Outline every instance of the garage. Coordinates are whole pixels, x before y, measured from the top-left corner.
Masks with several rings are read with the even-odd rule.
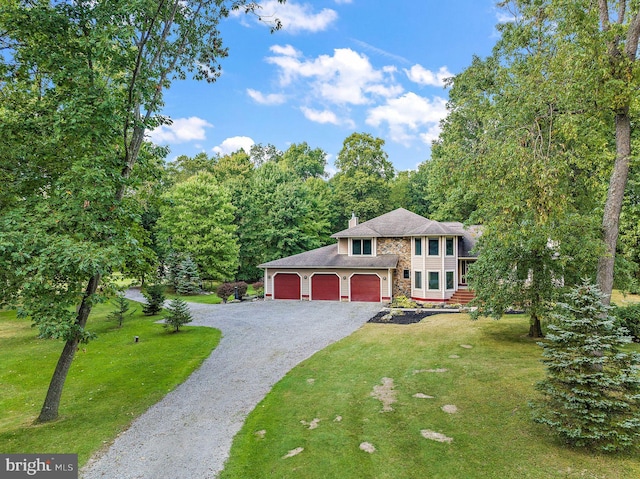
[[[274,299],[284,299],[301,300],[301,288],[300,275],[293,273],[279,273],[274,276]]]
[[[350,279],[350,288],[351,294],[350,301],[371,302],[381,302],[380,289],[380,276],[373,274],[354,274]]]
[[[311,279],[311,300],[317,300],[340,301],[340,278],[335,274],[314,274]]]

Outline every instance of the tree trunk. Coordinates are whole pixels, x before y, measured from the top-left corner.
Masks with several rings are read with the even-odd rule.
[[[528,336],[532,338],[543,338],[544,336],[542,331],[541,322],[537,314],[531,313],[530,328]]]
[[[600,289],[605,294],[604,303],[609,304],[613,287],[614,275],[614,264],[619,228],[619,220],[629,169],[629,164],[631,152],[631,124],[628,109],[616,115],[616,157],[611,176],[604,210],[602,228],[603,239],[606,249],[605,254],[598,260],[597,283]]]
[[[36,421],[39,423],[51,421],[57,419],[61,396],[66,379],[80,341],[81,337],[77,334],[74,338],[67,341],[64,347],[51,380],[46,397],[39,416]],[[76,317],[75,325],[81,329],[85,327],[87,320],[92,308],[90,298],[95,293],[100,280],[100,274],[96,274],[90,279],[88,284]]]

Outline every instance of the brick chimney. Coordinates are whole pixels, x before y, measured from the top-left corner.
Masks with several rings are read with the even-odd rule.
[[[355,213],[352,213],[352,217],[350,218],[348,226],[350,227],[348,228],[352,228],[358,225],[358,217],[355,216]]]

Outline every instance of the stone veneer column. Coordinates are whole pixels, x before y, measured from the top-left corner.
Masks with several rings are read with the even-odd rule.
[[[377,238],[377,255],[392,254],[398,255],[399,259],[393,278],[393,297],[403,295],[410,299],[411,296],[411,277],[406,279],[402,276],[405,269],[411,271],[411,244],[409,238]]]

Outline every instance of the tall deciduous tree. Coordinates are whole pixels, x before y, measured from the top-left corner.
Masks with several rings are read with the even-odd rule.
[[[552,94],[572,102],[572,109],[563,113],[581,117],[584,125],[592,118],[606,123],[605,133],[614,140],[609,154],[601,158],[607,160],[608,185],[601,223],[602,237],[606,250],[598,261],[597,281],[608,305],[613,285],[615,257],[619,228],[619,221],[632,153],[631,142],[631,124],[636,115],[636,103],[638,98],[639,66],[637,57],[640,34],[640,5],[634,1],[583,0],[572,2],[557,0],[519,0],[502,3],[513,8],[517,20],[503,29],[503,38],[521,49],[523,38],[529,48],[540,41],[550,46],[545,53],[545,60],[552,75],[542,81],[552,80],[557,88]]]
[[[499,318],[512,303],[525,308],[531,315],[530,336],[539,337],[543,334],[540,321],[559,292],[559,285],[573,282],[582,275],[595,271],[597,231],[592,213],[598,204],[603,161],[607,146],[600,128],[605,124],[598,118],[585,120],[574,113],[578,102],[570,95],[558,94],[559,84],[565,77],[560,65],[571,60],[554,43],[555,30],[549,23],[503,26],[503,38],[486,61],[475,59],[471,67],[455,78],[451,94],[451,114],[445,123],[440,143],[434,149],[435,169],[440,185],[457,184],[453,192],[463,191],[475,206],[470,220],[485,225],[478,247],[479,258],[469,273],[470,283],[476,291],[479,306],[477,314],[489,314]],[[449,201],[456,209],[469,202]]]
[[[4,301],[20,302],[22,315],[30,316],[44,335],[63,339],[65,343],[38,420],[47,421],[57,418],[62,388],[79,342],[87,339],[86,322],[93,305],[104,297],[106,289],[100,286],[140,246],[139,235],[131,234],[140,221],[130,194],[139,186],[133,173],[146,131],[164,121],[159,115],[163,91],[173,81],[191,73],[195,78],[213,81],[220,72],[217,60],[226,55],[217,26],[232,8],[256,9],[256,4],[243,0],[94,1],[90,0],[14,1],[0,3],[0,43],[5,51],[0,58],[0,135],[3,139],[0,171],[12,184],[0,193],[0,278]]]
[[[322,204],[322,196],[315,194],[317,187],[311,178],[305,182],[291,174],[290,170],[280,162],[269,161],[256,170],[249,193],[243,198],[243,214],[239,225],[241,248],[240,254],[241,262],[239,278],[243,280],[254,280],[260,277],[261,271],[256,268],[258,264],[275,259],[304,252],[324,245],[329,237],[329,225],[327,220],[326,206]]]
[[[384,140],[365,133],[354,133],[344,140],[343,146],[335,162],[338,171],[330,182],[333,190],[334,212],[332,226],[334,230],[340,230],[345,228],[350,217],[354,213],[363,220],[371,219],[391,210],[389,185],[395,174],[393,164],[388,160],[388,155],[384,150]]]
[[[176,185],[164,195],[165,202],[161,209],[161,215],[157,224],[160,237],[170,249],[190,255],[197,265],[200,272],[205,278],[226,281],[234,278],[238,265],[238,256],[239,250],[235,232],[234,215],[235,209],[226,190],[218,184],[213,175],[209,173],[200,173]]]

